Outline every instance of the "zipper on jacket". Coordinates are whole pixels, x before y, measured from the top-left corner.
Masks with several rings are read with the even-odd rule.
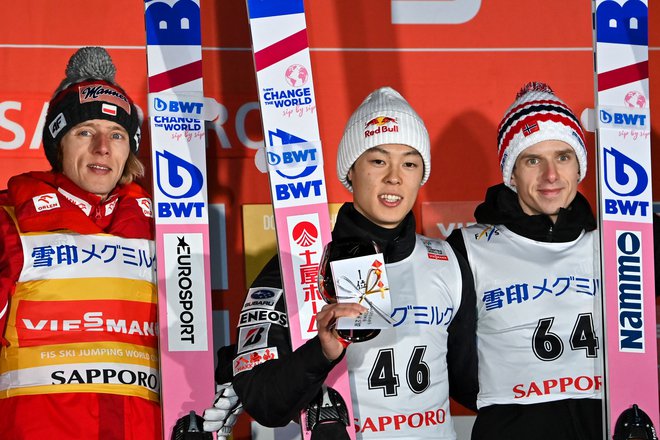
[[[547,240],[548,242],[552,242],[553,240],[553,226],[550,226],[547,235]]]

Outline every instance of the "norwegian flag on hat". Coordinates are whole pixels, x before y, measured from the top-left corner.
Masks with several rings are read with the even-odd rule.
[[[537,123],[532,123],[534,124],[525,124],[525,126],[523,128],[523,132],[525,136],[528,136],[533,133],[538,131],[539,129],[539,127]]]

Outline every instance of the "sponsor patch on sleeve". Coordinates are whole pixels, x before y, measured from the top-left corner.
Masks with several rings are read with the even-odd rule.
[[[271,325],[270,323],[261,324],[245,327],[239,329],[237,352],[241,353],[259,348],[263,348],[267,346],[268,334]]]
[[[286,313],[274,310],[262,309],[253,309],[242,311],[239,317],[238,327],[257,324],[268,323],[272,323],[284,327],[288,327],[288,321]]]
[[[39,212],[55,209],[60,207],[59,200],[56,193],[47,193],[33,197],[33,201],[36,211]]]
[[[243,310],[258,308],[269,310],[274,310],[275,306],[283,291],[282,289],[263,287],[258,287],[254,288],[250,288],[249,290],[243,306]]]
[[[256,366],[267,361],[278,358],[278,352],[276,347],[267,347],[269,348],[260,349],[238,355],[234,359],[232,367],[233,369],[233,374],[236,375],[239,373],[250,370]]]
[[[152,218],[153,216],[152,201],[148,198],[136,198],[137,202],[143,213],[146,217]]]
[[[446,253],[442,248],[442,243],[432,240],[421,240],[427,249],[427,255],[429,259],[447,261],[448,257]]]

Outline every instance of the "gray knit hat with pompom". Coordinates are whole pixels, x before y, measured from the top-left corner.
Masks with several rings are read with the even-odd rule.
[[[115,82],[116,68],[107,51],[101,47],[83,47],[73,54],[68,63],[65,72],[66,76],[56,90],[49,104],[43,131],[43,143],[46,156],[53,168],[56,169],[62,164],[58,164],[58,145],[62,138],[72,127],[87,120],[102,119],[116,122],[128,131],[131,152],[137,153],[140,140],[140,127],[143,118],[140,110],[120,86]]]

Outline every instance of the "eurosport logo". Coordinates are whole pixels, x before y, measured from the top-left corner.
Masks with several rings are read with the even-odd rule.
[[[599,120],[602,125],[610,125],[620,127],[643,129],[648,129],[648,115],[642,111],[640,112],[636,112],[632,110],[628,112],[617,112],[610,109],[599,109]]]
[[[163,234],[164,262],[164,273],[173,275],[167,277],[165,284],[166,291],[168,347],[169,351],[207,351],[209,342],[207,332],[207,299],[204,287],[205,285],[204,263],[203,259],[204,253],[203,235],[201,233],[173,234]]]
[[[605,185],[612,195],[621,197],[617,198],[612,197],[604,199],[604,208],[606,214],[620,214],[624,216],[647,216],[649,212],[650,202],[641,200],[630,200],[633,198],[640,196],[647,191],[649,184],[649,179],[648,174],[643,166],[623,153],[613,148],[609,149],[605,148],[603,161],[604,165],[604,177]]]
[[[169,198],[176,199],[191,198],[198,194],[202,188],[203,184],[203,174],[195,165],[179,157],[168,151],[156,151],[156,162],[157,184],[160,191]]]

